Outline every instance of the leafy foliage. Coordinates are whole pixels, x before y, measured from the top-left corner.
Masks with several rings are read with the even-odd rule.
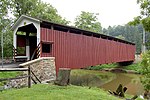
[[[46,20],[57,23],[64,24],[65,24],[65,25],[69,23],[70,22],[60,16],[55,8],[51,5],[47,3],[45,3],[40,0],[14,0],[13,4],[14,2],[14,5],[13,10],[14,14],[16,17],[17,18],[23,14],[26,15],[33,17],[34,17]]]
[[[142,15],[145,16],[143,15],[149,16],[150,14],[150,1],[148,0],[137,0],[137,2],[140,6],[141,10],[141,15]]]
[[[121,66],[123,69],[128,70],[136,71],[138,73],[142,72],[141,71],[141,67],[140,63],[133,63],[133,64],[126,66]]]
[[[132,26],[133,24],[135,26],[141,23],[141,16],[136,16],[138,17],[134,17],[134,21],[129,22],[128,24]]]
[[[12,50],[12,35],[11,31],[6,28],[10,28],[10,25],[9,24],[12,19],[8,16],[9,9],[10,9],[12,5],[11,6],[12,1],[10,0],[1,0],[0,5],[1,6],[0,9],[1,13],[0,11],[0,40],[2,37],[1,37],[3,33],[3,38],[4,44],[3,43],[4,47],[4,56],[6,57],[7,55],[7,57],[12,55],[11,48]],[[0,49],[2,50],[1,47]],[[0,55],[1,57],[1,52]],[[9,27],[6,27],[7,26]]]
[[[1,10],[0,15],[0,21],[2,21],[7,15],[9,11],[8,9],[12,8],[11,7],[12,0],[1,0],[0,3],[0,12]],[[0,23],[1,25],[3,24],[1,23]]]
[[[1,0],[0,3],[0,33],[3,33],[1,32],[5,30],[3,30],[5,26],[9,23],[10,19],[8,17],[8,9],[10,9],[10,6],[11,0]]]
[[[75,26],[78,28],[86,30],[100,33],[102,29],[101,24],[102,23],[98,22],[98,20],[97,15],[99,14],[89,13],[91,12],[86,12],[82,11],[80,15],[76,17],[75,22]]]
[[[142,68],[141,72],[143,75],[142,82],[144,86],[144,87],[146,90],[150,90],[150,51],[147,51],[146,53],[142,55],[142,63],[141,61]]]
[[[137,2],[140,6],[141,11],[141,15],[134,18],[135,19],[127,24],[134,25],[143,24],[145,30],[149,32],[150,32],[150,0],[137,0]]]
[[[22,74],[22,72],[0,72],[0,78],[14,78]],[[8,81],[2,81],[1,83],[0,81],[0,86],[2,86]]]
[[[39,0],[13,0],[13,10],[14,16],[18,18],[19,17],[23,14],[26,15],[31,15],[32,11],[36,9],[36,2]]]
[[[108,35],[116,37],[122,39],[132,42],[136,44],[136,51],[137,53],[141,53],[142,38],[142,29],[143,31],[142,25],[132,26],[131,26],[127,24],[127,25],[122,26],[120,25],[111,27],[110,25],[107,29],[103,29],[103,33]],[[147,46],[148,45],[149,35],[150,37],[149,33],[146,33],[147,37],[146,35],[147,38],[146,39]]]
[[[110,64],[106,64],[98,65],[90,67],[89,67],[86,69],[93,70],[101,70],[107,68],[114,68],[118,67],[118,64],[116,63],[112,63]]]
[[[119,35],[115,37],[123,40],[125,40],[125,37],[121,36],[123,35]]]
[[[146,30],[150,32],[150,17],[148,17],[143,19],[142,18],[142,23],[145,29]]]

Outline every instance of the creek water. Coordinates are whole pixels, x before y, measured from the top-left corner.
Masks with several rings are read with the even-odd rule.
[[[102,71],[85,70],[73,70],[71,73],[70,82],[72,83],[70,84],[82,86],[97,87],[101,88],[107,91],[109,90],[112,91],[116,91],[116,90],[120,83],[121,84],[126,87],[127,87],[127,91],[126,92],[127,94],[136,95],[141,95],[144,91],[143,87],[140,81],[140,79],[141,75],[136,74],[122,73],[114,73]]]

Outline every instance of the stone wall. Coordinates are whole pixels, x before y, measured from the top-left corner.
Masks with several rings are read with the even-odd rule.
[[[51,82],[55,80],[56,80],[56,76],[55,63],[55,58],[53,57],[41,57],[43,58],[39,58],[25,63],[18,65],[21,67],[29,67],[29,65],[31,69],[36,76],[42,83]],[[19,79],[13,80],[8,83],[9,87],[18,88],[22,87],[27,86],[28,80],[29,79],[25,78],[23,79]],[[32,78],[38,83],[39,83],[33,75],[32,74]],[[23,75],[27,75],[28,72],[27,71],[23,73]],[[33,80],[32,83],[33,85]]]

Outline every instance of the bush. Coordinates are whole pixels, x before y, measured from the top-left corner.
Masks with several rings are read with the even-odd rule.
[[[126,66],[120,66],[126,70],[130,70],[135,71],[139,73],[141,73],[141,63],[140,62],[138,63],[134,63],[130,65]]]
[[[142,67],[141,72],[143,75],[142,79],[141,80],[144,86],[145,90],[150,90],[150,51],[148,51],[142,55],[142,62],[141,63]]]
[[[118,67],[118,64],[116,63],[112,63],[110,64],[106,64],[98,65],[90,67],[89,67],[86,69],[93,70],[101,70],[107,68],[114,68]]]

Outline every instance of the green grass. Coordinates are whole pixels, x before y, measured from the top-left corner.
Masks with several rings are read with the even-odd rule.
[[[92,70],[100,70],[112,68],[123,68],[124,70],[128,70],[135,71],[139,73],[140,73],[141,67],[140,63],[134,63],[130,65],[124,66],[120,66],[116,63],[111,63],[113,64],[107,64],[97,65],[92,67],[88,67],[87,69]]]
[[[133,64],[126,66],[122,66],[123,69],[128,70],[132,70],[138,72],[142,71],[141,70],[141,66],[140,63],[133,63]]]
[[[103,89],[93,87],[89,89],[89,87],[73,86],[75,85],[65,86],[58,86],[50,84],[37,84],[39,85],[34,85],[30,88],[13,89],[5,90],[1,92],[0,93],[0,100],[123,100],[119,98],[111,95],[106,91],[102,90]],[[0,73],[0,76],[1,78],[14,77],[20,74],[20,72],[14,72],[8,73],[4,72],[6,73]],[[78,74],[80,73],[85,74],[89,73],[89,70],[79,71],[81,70],[75,70],[72,72]],[[100,74],[95,72],[95,73],[98,77]],[[128,96],[126,97],[130,98],[133,96]],[[135,99],[138,100],[142,100],[140,99]]]
[[[0,78],[12,78],[17,76],[21,74],[21,72],[0,72]]]
[[[118,64],[116,63],[110,63],[112,64],[107,64],[97,65],[92,67],[88,67],[87,69],[92,70],[100,70],[108,68],[114,68],[118,67]]]
[[[37,84],[39,85],[34,85],[30,88],[14,89],[4,91],[0,93],[0,100],[123,100],[121,99],[116,97],[108,94],[108,93],[98,88],[93,88],[89,89],[88,87],[72,86],[60,86],[44,84]]]
[[[75,69],[71,71],[71,74],[73,74],[73,75],[82,76],[84,75],[90,74],[90,75],[92,74],[98,76],[98,77],[102,78],[103,75],[105,75],[105,74],[99,71],[94,71],[94,70]],[[108,76],[110,77],[113,76],[113,73],[110,73],[108,72],[107,75]],[[108,73],[109,73],[109,74]]]
[[[14,78],[18,76],[19,75],[21,75],[21,72],[0,72],[0,78]],[[5,85],[3,84],[7,81],[2,81],[4,82],[0,82],[0,86]]]

